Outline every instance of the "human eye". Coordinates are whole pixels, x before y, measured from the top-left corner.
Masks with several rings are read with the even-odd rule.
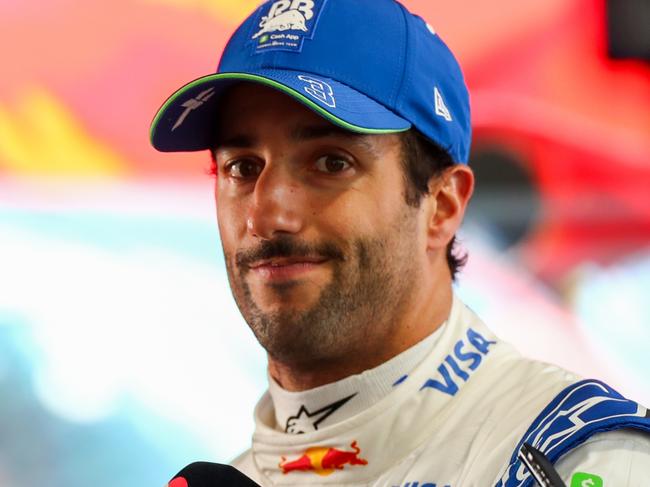
[[[254,179],[259,175],[262,169],[262,165],[257,161],[249,159],[239,159],[225,165],[224,170],[229,177],[242,180],[247,179]]]
[[[340,156],[334,155],[326,155],[318,158],[315,163],[315,166],[317,170],[323,173],[330,174],[335,174],[344,172],[352,167],[351,163],[344,158]]]

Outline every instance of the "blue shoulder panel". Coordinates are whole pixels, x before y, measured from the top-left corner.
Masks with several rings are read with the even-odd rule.
[[[617,392],[602,382],[595,380],[584,380],[568,386],[554,398],[537,417],[517,445],[510,459],[509,466],[501,479],[497,482],[496,487],[528,487],[533,485],[534,480],[518,458],[518,453],[524,442],[529,443],[544,454],[552,463],[556,462],[561,456],[584,442],[594,434],[607,431],[625,428],[639,429],[650,433],[650,412],[644,407],[623,397]]]

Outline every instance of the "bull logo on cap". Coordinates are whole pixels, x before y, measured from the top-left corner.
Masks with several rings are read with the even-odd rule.
[[[260,29],[252,38],[255,39],[264,34],[278,31],[295,30],[309,32],[305,23],[314,16],[314,0],[279,0],[272,4],[268,15],[262,17],[259,25]]]

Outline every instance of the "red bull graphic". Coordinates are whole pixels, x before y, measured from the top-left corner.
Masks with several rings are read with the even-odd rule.
[[[368,461],[360,457],[361,449],[357,446],[357,442],[353,441],[350,446],[352,451],[341,450],[331,447],[314,447],[307,449],[303,455],[296,460],[288,461],[283,456],[279,465],[285,475],[293,471],[311,471],[319,475],[326,476],[331,474],[336,470],[340,470],[344,469],[345,465],[355,466],[362,465],[367,465]]]
[[[263,28],[252,37],[255,39],[263,34],[277,31],[296,30],[307,32],[308,30],[305,24],[305,17],[299,12],[295,10],[291,10],[283,13],[272,19],[263,18],[263,19],[260,25]]]
[[[302,49],[303,41],[314,37],[318,18],[327,0],[278,0],[274,2],[267,2],[258,10],[256,19],[252,21],[257,31],[251,35],[251,40],[257,41],[254,44],[257,53],[275,50],[292,51],[298,52]]]

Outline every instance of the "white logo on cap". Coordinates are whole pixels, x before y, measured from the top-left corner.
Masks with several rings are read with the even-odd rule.
[[[314,0],[278,0],[272,5],[268,15],[262,17],[259,25],[260,29],[251,39],[255,39],[266,33],[290,30],[299,30],[307,33],[306,22],[314,16],[313,7],[314,9]]]
[[[199,93],[196,97],[184,102],[181,106],[185,108],[185,110],[180,116],[174,125],[171,130],[172,132],[182,125],[185,120],[191,111],[203,105],[207,101],[214,95],[215,88],[212,87]]]
[[[435,109],[435,114],[445,119],[446,121],[450,122],[452,121],[452,117],[448,109],[440,92],[437,87],[434,87]]]
[[[299,75],[298,79],[310,85],[304,87],[304,91],[314,98],[332,108],[336,108],[336,103],[332,87],[327,83],[321,80],[305,75]]]

